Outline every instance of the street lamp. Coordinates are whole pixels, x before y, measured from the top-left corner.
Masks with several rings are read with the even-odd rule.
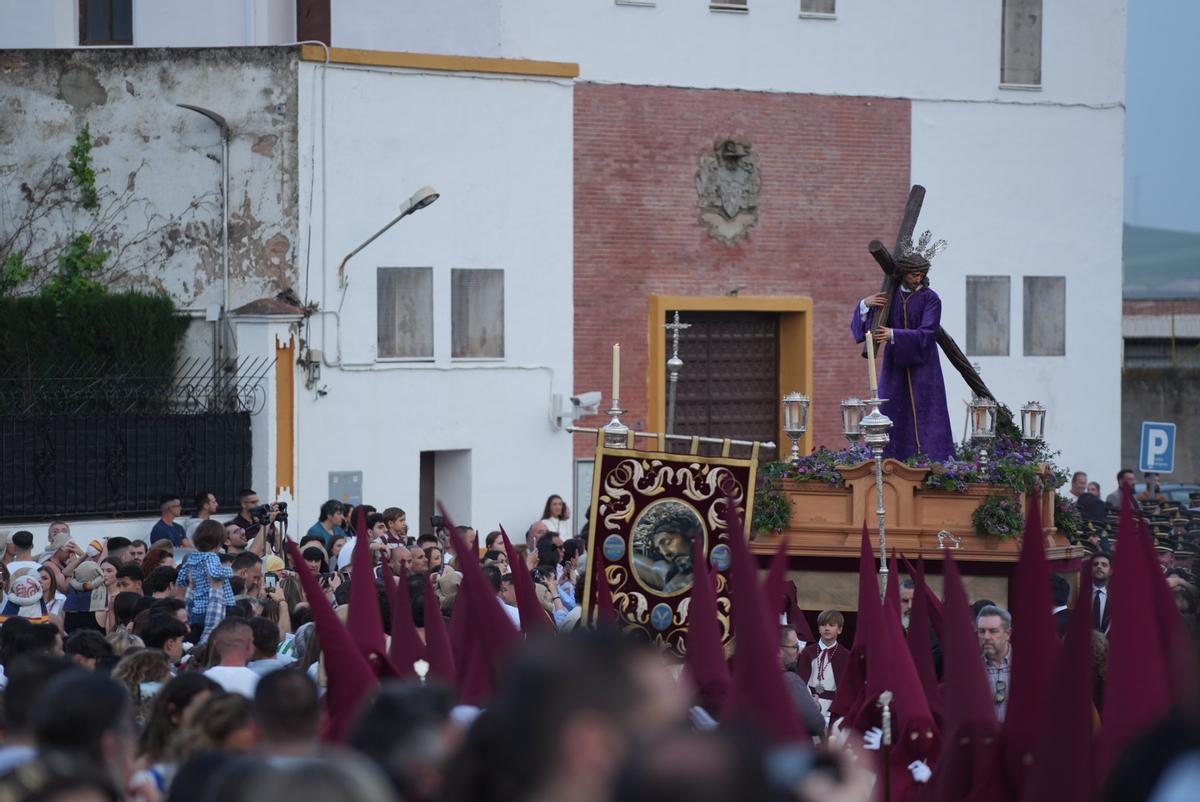
[[[783,414],[783,429],[792,441],[791,460],[794,464],[799,458],[799,439],[807,432],[810,398],[798,392],[791,392],[782,399]]]
[[[403,218],[430,205],[440,197],[439,193],[429,186],[424,186],[418,190],[405,202],[399,215],[398,215],[343,258],[338,268],[339,283],[342,288],[346,287],[348,282],[345,272],[348,261]]]

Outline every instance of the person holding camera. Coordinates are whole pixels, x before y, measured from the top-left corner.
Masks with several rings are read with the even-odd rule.
[[[258,538],[262,529],[265,540],[271,542],[273,551],[279,548],[277,520],[286,520],[286,504],[275,503],[269,504],[261,504],[257,493],[250,488],[239,492],[240,513],[225,526],[234,525],[242,528],[246,539],[251,542]]]

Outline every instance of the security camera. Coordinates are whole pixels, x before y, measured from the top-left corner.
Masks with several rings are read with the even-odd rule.
[[[597,391],[590,391],[569,398],[574,409],[575,417],[586,415],[597,414],[602,398],[601,392]]]

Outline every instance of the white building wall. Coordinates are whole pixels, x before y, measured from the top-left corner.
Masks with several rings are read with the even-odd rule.
[[[571,393],[573,216],[572,93],[571,82],[359,68],[329,67],[325,86],[326,144],[321,147],[321,64],[301,65],[301,197],[315,200],[301,203],[300,232],[313,238],[298,250],[309,257],[309,297],[339,314],[312,317],[305,338],[328,359],[317,387],[297,391],[297,523],[313,521],[327,493],[329,471],[363,471],[363,500],[376,506],[401,505],[415,522],[419,503],[420,451],[471,451],[450,457],[470,466],[469,477],[441,478],[437,490],[450,504],[450,513],[488,530],[501,521],[515,530],[535,519],[547,494],[569,491],[571,436],[550,425],[551,393]],[[379,266],[431,266],[434,271],[435,358],[425,363],[377,362],[377,305],[375,271]],[[454,268],[497,268],[505,270],[505,359],[493,361],[462,361],[450,359],[450,271]],[[350,261],[344,297],[335,270],[342,257],[391,219],[415,188],[432,184],[442,197],[433,205],[404,220]],[[456,513],[454,500],[469,499],[469,508]]]
[[[1125,0],[1056,0],[1043,6],[1043,89],[1035,93],[1000,89],[1001,3],[934,0],[906,3],[889,0],[841,0],[836,19],[801,18],[798,0],[749,0],[747,13],[712,11],[704,0],[661,0],[652,6],[624,4],[614,0],[483,0],[464,13],[462,0],[345,0],[333,4],[332,35],[338,47],[577,61],[584,81],[847,95],[1104,104],[1122,101],[1124,93]],[[499,52],[491,49],[497,30],[502,38]]]
[[[295,40],[296,18],[295,0],[137,0],[133,0],[133,38],[135,47],[208,47],[285,44]],[[0,0],[0,48],[73,48],[79,45],[79,0]]]
[[[1046,436],[1052,447],[1062,451],[1061,465],[1086,472],[1111,491],[1120,458],[1121,256],[1123,111],[941,103],[913,103],[912,178],[929,189],[918,226],[948,240],[949,248],[935,260],[930,283],[943,299],[943,326],[966,350],[966,277],[970,275],[1011,275],[1009,357],[969,357],[982,365],[982,377],[998,398],[1015,410],[1031,399],[1049,407]],[[1023,276],[1066,276],[1066,355],[1060,357],[1024,356]],[[944,361],[952,423],[960,437],[970,390]]]
[[[502,12],[500,0],[331,0],[331,37],[333,45],[340,47],[486,57],[503,56]]]

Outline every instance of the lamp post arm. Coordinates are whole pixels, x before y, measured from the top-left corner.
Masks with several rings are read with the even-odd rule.
[[[414,210],[410,207],[404,210],[397,216],[380,229],[369,238],[354,249],[342,259],[339,265],[338,270],[339,283],[344,288],[347,284],[347,279],[345,273],[345,269],[349,260],[373,242],[402,219]]]

